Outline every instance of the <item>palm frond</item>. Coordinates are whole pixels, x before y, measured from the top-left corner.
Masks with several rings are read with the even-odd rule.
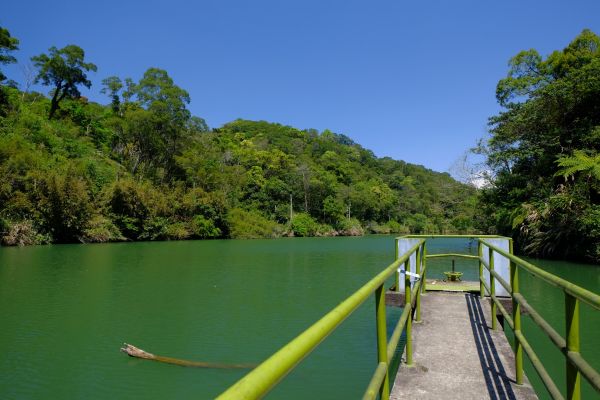
[[[600,154],[592,155],[591,156],[580,150],[575,150],[572,156],[566,156],[560,157],[557,161],[558,166],[562,168],[554,176],[562,176],[566,179],[573,176],[578,173],[583,172],[587,172],[588,176],[600,180]]]

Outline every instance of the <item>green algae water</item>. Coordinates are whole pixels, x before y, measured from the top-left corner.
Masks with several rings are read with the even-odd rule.
[[[394,239],[388,235],[358,238],[320,238],[240,241],[235,240],[41,246],[21,248],[0,248],[0,399],[47,399],[51,398],[212,399],[244,375],[246,371],[187,368],[130,358],[118,351],[123,341],[159,355],[209,362],[238,363],[256,363],[263,360],[330,310],[391,262],[394,256]],[[374,302],[372,298],[364,304],[267,396],[274,399],[329,399],[361,397],[376,366]],[[561,331],[563,296],[539,281],[523,278],[522,286],[531,289],[530,302]],[[550,271],[591,290],[600,291],[600,269],[589,265],[537,262]],[[600,336],[600,319],[582,307],[582,346],[585,357],[599,370],[600,348],[593,340]],[[556,367],[559,383],[565,363],[549,344],[537,350]],[[431,242],[428,251],[434,253],[449,248],[468,252],[468,244],[458,244],[448,239]],[[431,277],[448,269],[446,263],[431,260]],[[477,267],[457,261],[457,270],[464,269],[467,280]],[[399,309],[389,309],[390,319],[399,316]],[[540,395],[544,390],[534,381]],[[526,325],[533,336],[535,329]]]
[[[218,370],[187,368],[130,358],[118,351],[124,341],[156,354],[199,361],[231,363],[255,363],[263,360],[314,322],[392,261],[394,256],[393,237],[358,238],[200,241],[46,246],[19,248],[0,248],[0,399],[125,398],[132,399],[212,399],[244,375],[244,370]],[[323,399],[361,396],[376,365],[373,301],[368,301],[335,332],[271,393],[270,398],[303,399],[312,396]]]

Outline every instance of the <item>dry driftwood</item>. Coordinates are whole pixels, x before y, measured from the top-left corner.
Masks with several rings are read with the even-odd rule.
[[[132,357],[140,358],[188,367],[205,368],[234,369],[244,369],[253,368],[257,365],[251,364],[235,364],[215,363],[209,362],[191,361],[155,355],[138,348],[130,344],[124,343],[123,347],[121,347],[120,351],[125,353]]]

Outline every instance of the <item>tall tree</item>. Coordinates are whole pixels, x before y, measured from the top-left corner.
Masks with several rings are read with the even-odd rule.
[[[183,140],[188,130],[191,114],[186,105],[191,101],[188,92],[176,85],[166,71],[158,68],[149,68],[135,87],[135,93],[138,103],[152,115],[150,126],[156,138],[160,144],[161,151],[164,152],[162,165],[168,171],[172,168],[173,158],[181,149],[183,145]]]
[[[487,209],[487,215],[495,216],[495,230],[515,236],[517,245],[526,252],[538,256],[569,257],[585,257],[600,261],[600,184],[593,178],[597,175],[600,152],[600,38],[590,30],[584,30],[567,47],[544,58],[534,49],[522,51],[510,60],[508,76],[499,82],[497,88],[497,100],[505,109],[498,115],[490,118],[491,136],[483,150],[488,156],[488,163],[495,176],[494,185],[483,192],[483,202]],[[573,178],[566,181],[560,176]]]
[[[149,68],[139,82],[135,87],[135,93],[140,104],[149,110],[166,117],[173,123],[183,124],[189,119],[191,115],[186,106],[191,101],[188,92],[174,84],[173,79],[168,75],[167,71],[157,68]]]
[[[120,106],[121,102],[120,100],[119,93],[123,87],[121,79],[115,76],[111,76],[102,80],[103,88],[101,91],[101,93],[110,95],[111,100],[112,110],[116,113],[120,111]]]
[[[7,29],[0,27],[0,65],[5,64],[16,63],[16,58],[9,53],[13,51],[18,49],[19,42],[16,38],[12,37]],[[0,114],[4,115],[4,105],[7,104],[7,96],[5,91],[1,85],[6,78],[1,69],[0,71]],[[10,82],[8,84],[10,87]]]
[[[60,102],[66,98],[79,98],[81,95],[77,85],[82,85],[88,88],[91,88],[91,81],[87,78],[86,71],[97,71],[96,65],[92,63],[88,63],[84,61],[85,54],[83,49],[75,45],[69,45],[59,50],[54,46],[49,49],[49,55],[45,54],[35,56],[31,59],[35,66],[39,69],[39,73],[36,79],[36,83],[41,82],[47,86],[53,86],[52,92],[51,105],[48,118],[51,119],[59,108]]]
[[[124,103],[130,103],[133,96],[135,96],[136,86],[135,82],[130,78],[125,78],[124,85],[124,89],[122,93],[122,95]]]
[[[6,28],[0,27],[0,64],[8,64],[16,62],[16,58],[9,53],[18,49],[19,40],[13,37],[12,38],[9,32]],[[0,69],[0,83],[6,79],[6,77]]]

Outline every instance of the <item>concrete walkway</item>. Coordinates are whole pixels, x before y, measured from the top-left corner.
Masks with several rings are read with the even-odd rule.
[[[413,324],[413,368],[402,364],[395,379],[390,398],[394,400],[407,399],[495,399],[538,399],[526,378],[524,386],[515,384],[514,359],[512,350],[502,330],[491,331],[489,300],[480,301],[478,294],[431,292],[422,296],[421,312],[423,322]]]

